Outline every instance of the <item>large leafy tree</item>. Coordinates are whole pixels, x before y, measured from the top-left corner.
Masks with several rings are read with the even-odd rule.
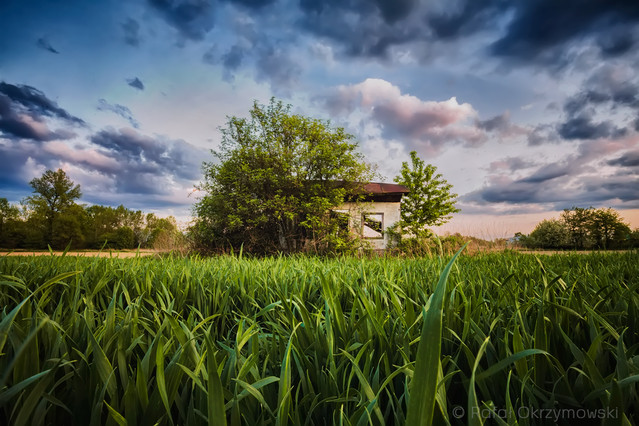
[[[411,163],[403,162],[399,175],[393,180],[397,183],[405,186],[411,191],[403,196],[401,206],[401,218],[399,225],[402,232],[406,232],[415,237],[423,237],[428,235],[427,227],[441,225],[452,218],[452,214],[461,211],[455,207],[457,194],[451,192],[452,186],[438,172],[435,166],[428,164],[418,157],[416,152],[412,151],[410,155]]]
[[[62,169],[55,170],[48,170],[39,178],[35,178],[29,182],[35,195],[28,198],[28,201],[35,210],[44,216],[46,225],[45,228],[45,239],[48,244],[52,244],[54,227],[59,216],[64,210],[69,208],[75,204],[75,200],[81,197],[80,185],[75,185],[72,181]]]
[[[222,138],[220,149],[212,152],[215,160],[203,164],[204,180],[198,188],[205,194],[195,205],[197,220],[194,230],[200,241],[213,246],[223,243],[257,252],[278,251],[293,251],[308,248],[308,242],[315,243],[317,249],[331,249],[331,238],[339,234],[335,231],[340,220],[329,214],[330,209],[342,203],[346,198],[356,195],[363,184],[374,176],[372,169],[363,159],[352,136],[326,122],[291,113],[291,106],[272,99],[269,105],[261,105],[255,102],[248,118],[230,117],[225,127],[221,128]]]

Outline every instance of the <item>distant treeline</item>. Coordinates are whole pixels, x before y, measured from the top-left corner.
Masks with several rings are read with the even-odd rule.
[[[1,198],[0,203],[8,207],[2,209],[4,213],[0,217],[0,247],[12,249],[46,249],[49,243],[53,249],[64,249],[70,242],[73,249],[98,249],[103,247],[112,249],[151,248],[158,244],[162,244],[179,234],[174,217],[158,218],[153,213],[145,214],[140,210],[134,211],[121,206],[116,208],[99,205],[87,206],[75,204],[65,209],[54,219],[51,240],[47,241],[46,217],[42,213],[23,205],[19,207],[6,204],[6,198]],[[4,214],[8,209],[10,214]]]
[[[515,237],[516,242],[527,248],[587,250],[592,249],[627,249],[639,247],[639,228],[631,230],[628,224],[624,222],[619,213],[611,208],[604,208],[596,209],[592,207],[586,208],[573,207],[572,209],[565,209],[559,219],[545,220],[539,223],[533,231],[528,235],[517,233]]]
[[[99,205],[85,206],[75,202],[81,195],[80,186],[73,184],[62,169],[55,171],[48,170],[41,178],[34,179],[29,183],[34,189],[34,195],[24,198],[19,205],[10,204],[6,198],[0,198],[0,248],[11,249],[45,249],[49,246],[55,249],[62,249],[70,245],[74,249],[98,249],[103,247],[112,249],[151,248],[161,245],[170,248],[174,241],[182,237],[178,229],[174,217],[160,218],[151,213],[145,215],[141,210],[133,211],[121,205],[117,208]]]

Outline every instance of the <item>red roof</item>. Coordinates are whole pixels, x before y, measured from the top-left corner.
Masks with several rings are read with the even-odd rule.
[[[364,188],[365,191],[372,194],[403,194],[411,192],[407,187],[398,184],[388,183],[371,182],[365,185]]]

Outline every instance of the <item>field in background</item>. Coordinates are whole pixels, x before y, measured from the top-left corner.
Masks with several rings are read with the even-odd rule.
[[[321,259],[305,257],[248,259],[226,256],[206,259],[167,257],[162,258],[0,257],[0,424],[223,424],[224,417],[231,424],[404,424],[409,407],[420,402],[410,391],[423,386],[426,377],[414,374],[419,354],[437,345],[441,350],[440,362],[427,366],[438,382],[433,424],[462,424],[503,415],[505,424],[555,423],[529,417],[537,410],[571,409],[637,423],[639,368],[639,256],[637,252],[534,257],[512,252],[460,256],[452,267],[443,297],[441,341],[422,328],[424,309],[449,258],[417,259],[383,258],[364,259],[350,258]],[[576,424],[575,418],[562,418],[558,424]],[[596,416],[595,425],[606,419]]]

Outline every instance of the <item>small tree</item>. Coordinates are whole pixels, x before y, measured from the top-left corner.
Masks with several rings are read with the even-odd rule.
[[[457,194],[451,193],[452,186],[440,174],[436,174],[437,167],[426,163],[418,157],[416,152],[412,150],[410,154],[411,160],[411,166],[406,162],[402,163],[400,174],[393,180],[397,183],[405,186],[411,191],[402,198],[401,209],[401,219],[398,225],[399,229],[407,232],[418,238],[428,235],[426,227],[441,225],[451,219],[452,214],[461,211],[455,207]]]
[[[568,247],[570,244],[570,233],[565,223],[560,220],[552,219],[550,220],[544,220],[538,224],[528,238],[529,243],[535,248],[554,249],[562,249]]]
[[[223,129],[220,151],[211,151],[217,161],[203,164],[205,179],[199,188],[206,194],[196,203],[195,212],[198,218],[191,231],[200,242],[208,246],[220,246],[223,242],[255,252],[302,250],[308,241],[315,241],[320,248],[329,249],[329,237],[337,219],[329,214],[330,209],[342,203],[346,197],[357,195],[357,190],[373,176],[371,167],[364,162],[352,137],[341,128],[332,128],[329,123],[290,113],[290,107],[272,99],[268,107],[255,102],[248,118],[231,117]]]
[[[56,171],[48,170],[43,174],[41,178],[35,178],[29,182],[35,195],[28,197],[28,201],[33,207],[37,211],[43,214],[46,222],[45,227],[45,238],[47,243],[51,244],[53,240],[53,235],[54,223],[61,211],[73,205],[75,200],[81,197],[80,185],[75,185],[61,168]]]

